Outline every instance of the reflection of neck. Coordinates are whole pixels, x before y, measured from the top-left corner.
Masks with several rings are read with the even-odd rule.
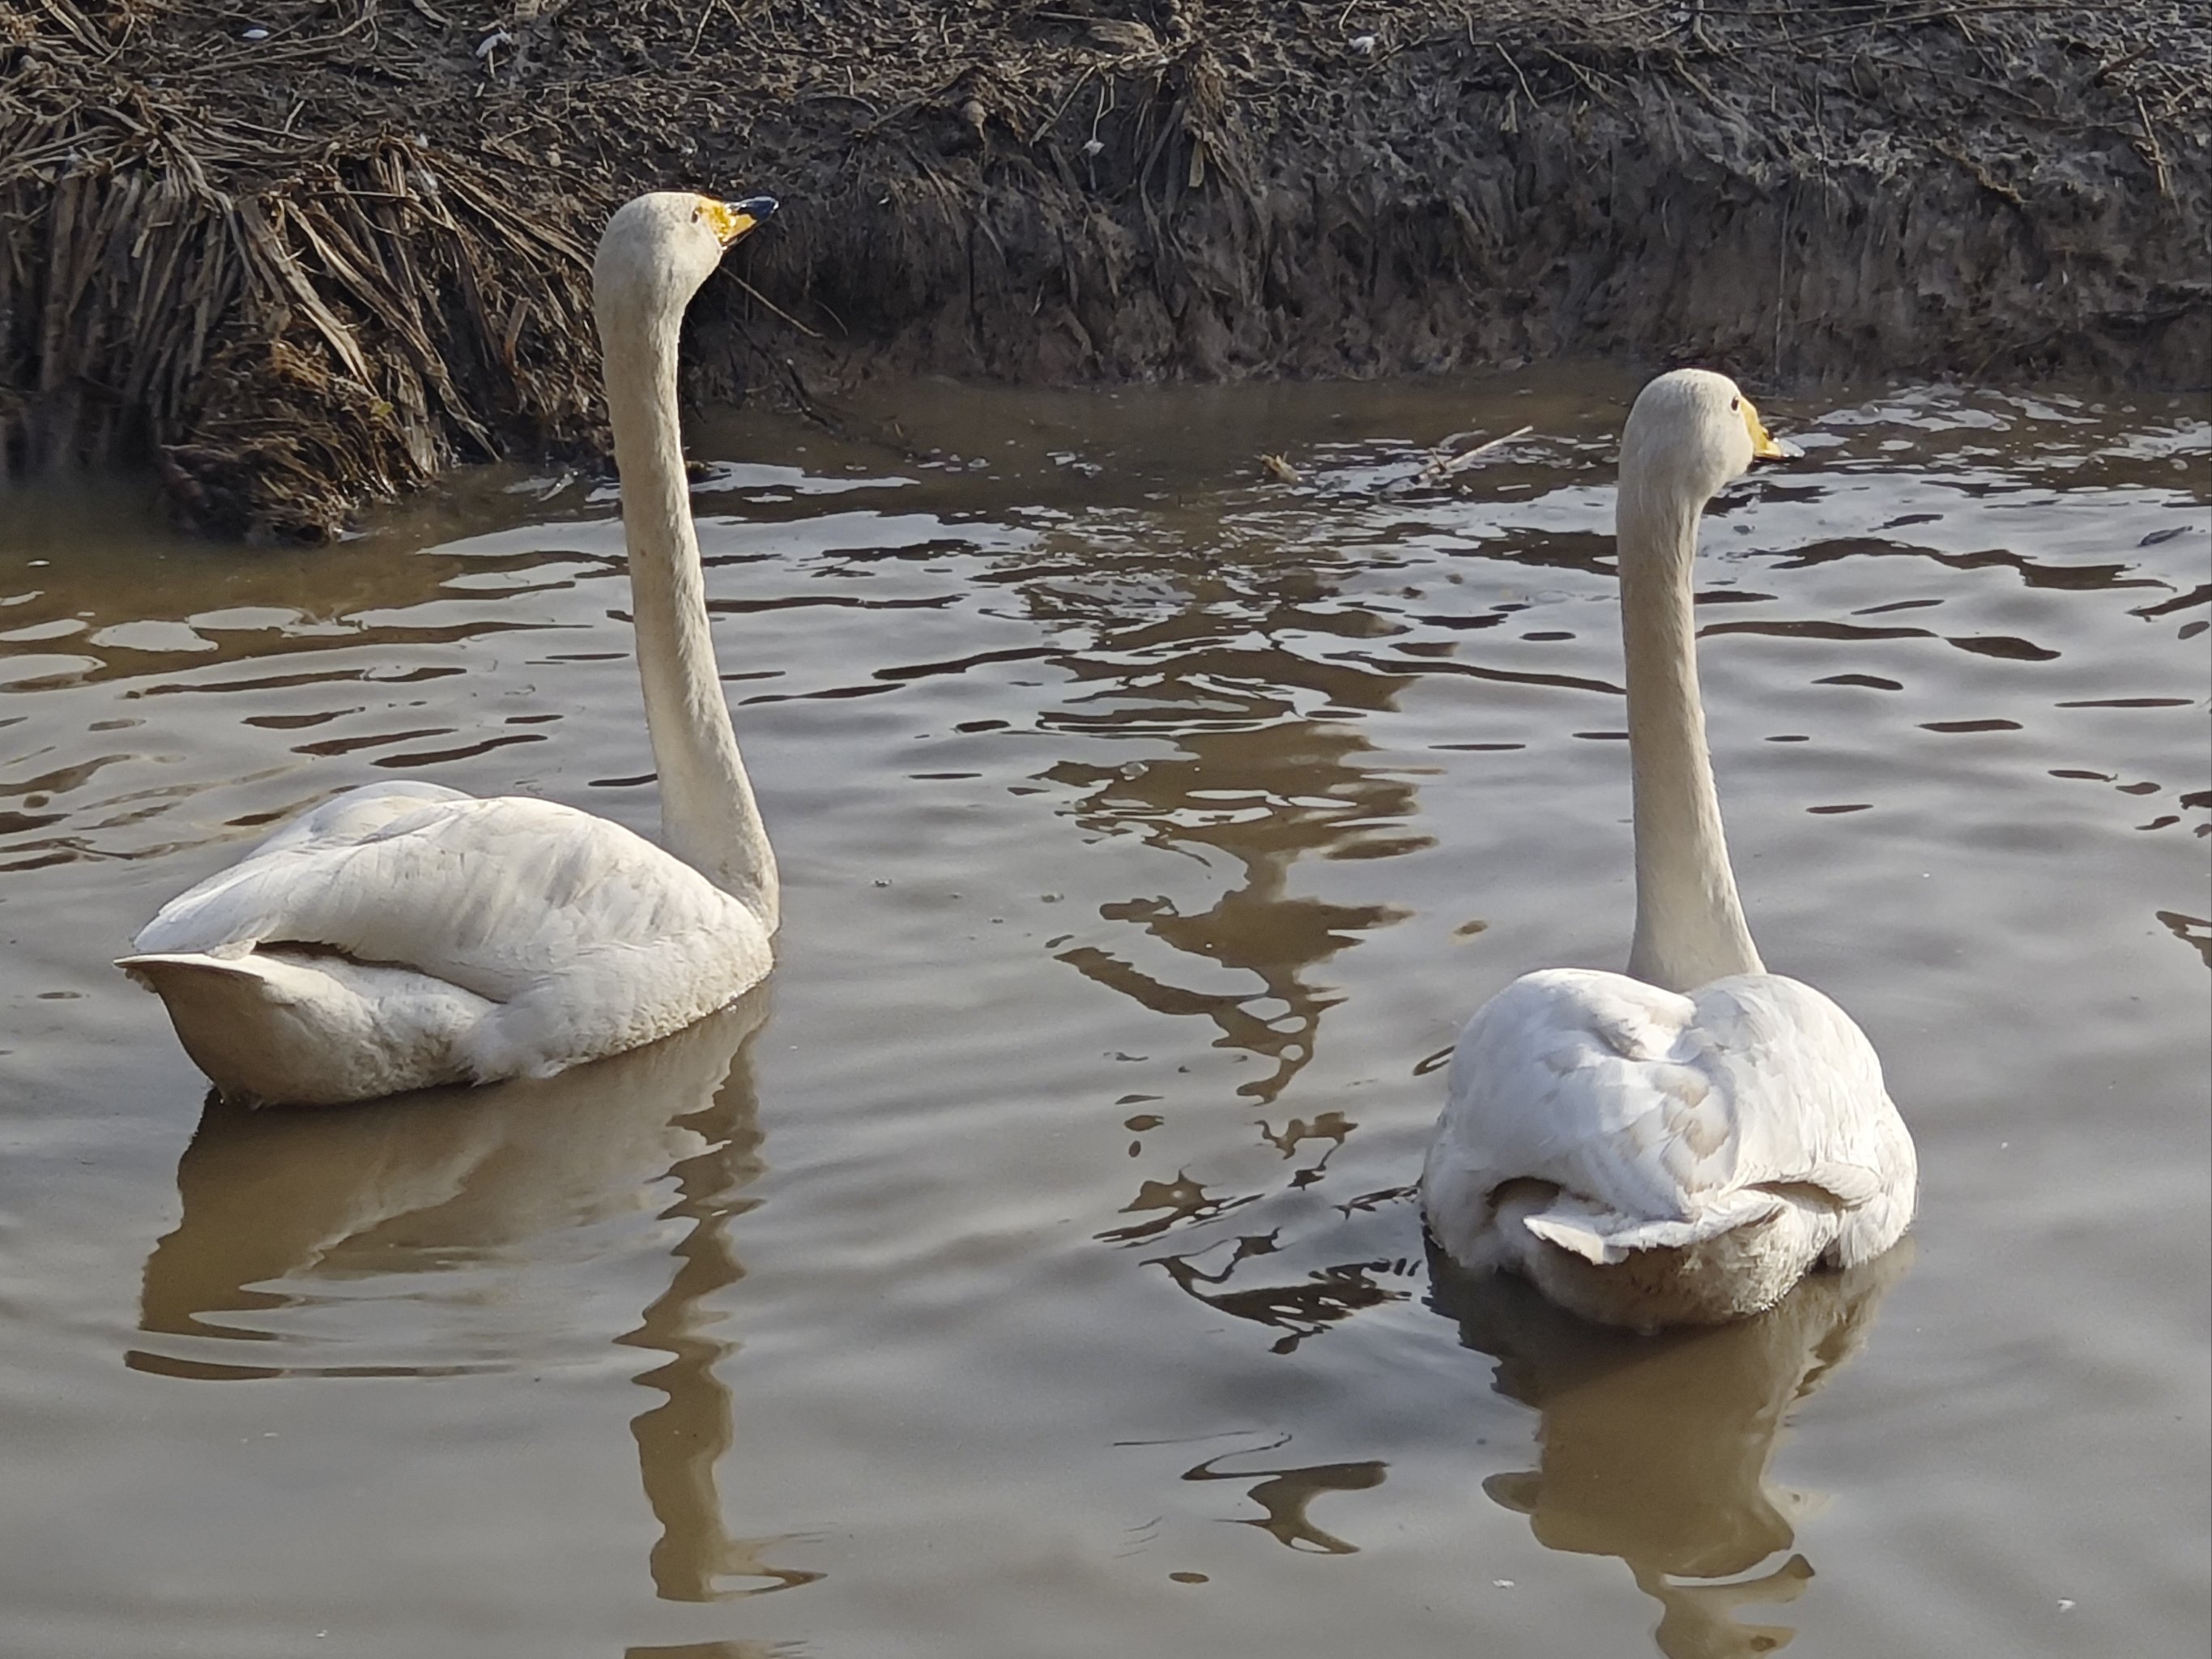
[[[1692,614],[1692,568],[1701,501],[1664,490],[1632,459],[1625,460],[1616,511],[1633,793],[1638,913],[1629,974],[1662,988],[1686,991],[1726,975],[1764,971],[1743,917],[1727,853],[1698,694]]]
[[[1792,1640],[1796,1632],[1787,1626],[1743,1623],[1735,1617],[1735,1608],[1749,1604],[1782,1604],[1796,1601],[1814,1573],[1802,1554],[1792,1554],[1780,1566],[1755,1578],[1723,1583],[1674,1583],[1661,1574],[1629,1564],[1638,1587],[1660,1602],[1662,1615],[1654,1641],[1666,1659],[1734,1659],[1771,1652]]]
[[[636,647],[650,740],[660,789],[664,840],[672,852],[752,910],[771,931],[779,918],[776,866],[737,746],[714,658],[676,412],[677,348],[682,311],[680,295],[672,303],[607,306],[601,317],[607,388],[630,567]]]
[[[665,1396],[631,1420],[645,1495],[661,1530],[647,1563],[655,1589],[664,1601],[712,1601],[752,1589],[805,1583],[819,1573],[773,1565],[762,1558],[767,1547],[783,1540],[733,1537],[719,1495],[716,1469],[734,1440],[732,1395],[716,1370],[738,1345],[711,1334],[719,1319],[712,1301],[745,1274],[730,1236],[730,1222],[757,1203],[741,1191],[764,1170],[750,1058],[741,1048],[711,1103],[677,1120],[708,1139],[708,1147],[670,1170],[678,1196],[663,1216],[688,1222],[690,1229],[672,1252],[677,1266],[667,1288],[646,1308],[639,1328],[617,1340],[624,1346],[667,1355],[666,1361],[635,1376],[635,1382]],[[766,1012],[766,1005],[757,994],[736,1006],[745,1041]],[[732,1580],[769,1580],[766,1586],[728,1586]]]

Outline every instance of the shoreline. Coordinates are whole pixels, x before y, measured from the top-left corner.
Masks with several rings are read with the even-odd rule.
[[[693,404],[768,398],[824,416],[858,384],[926,374],[1040,386],[1494,371],[1556,358],[1716,365],[1769,389],[1875,377],[2192,391],[2212,372],[2212,16],[2183,5],[1838,3],[1672,14],[1638,5],[1564,17],[1531,5],[949,4],[892,0],[684,11],[659,3],[518,0],[495,24],[465,27],[427,0],[287,0],[257,14],[255,40],[211,5],[42,0],[0,25],[0,453],[10,471],[152,460],[173,511],[200,531],[251,540],[327,539],[362,505],[410,493],[457,463],[593,457],[603,440],[586,287],[590,247],[607,210],[636,190],[680,185],[779,195],[785,210],[736,252],[687,321],[684,394]]]

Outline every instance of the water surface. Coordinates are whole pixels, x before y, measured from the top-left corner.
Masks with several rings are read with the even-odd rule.
[[[321,1115],[246,1115],[209,1104],[153,1001],[106,965],[158,903],[335,789],[393,775],[552,797],[653,829],[611,491],[596,478],[484,474],[325,550],[240,552],[165,535],[126,486],[16,488],[0,514],[0,1647],[13,1656],[1097,1656],[1878,1654],[2197,1652],[2208,1629],[2207,659],[2212,428],[2201,404],[1907,389],[1770,409],[1808,459],[1735,488],[1711,515],[1699,577],[1709,715],[1744,896],[1769,963],[1826,988],[1871,1032],[1922,1150],[1924,1215],[1908,1248],[1732,1330],[1638,1343],[1562,1321],[1516,1287],[1435,1282],[1407,1192],[1441,1095],[1433,1062],[1482,998],[1532,966],[1622,962],[1632,907],[1609,497],[1626,380],[1558,374],[1484,384],[1040,395],[924,389],[846,429],[728,416],[695,428],[702,540],[728,690],[788,883],[777,974],[745,1003],[659,1047],[540,1085]],[[1534,428],[1441,486],[1411,481],[1431,442]]]

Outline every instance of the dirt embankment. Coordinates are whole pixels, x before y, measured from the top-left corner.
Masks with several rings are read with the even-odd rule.
[[[18,468],[154,455],[182,513],[210,530],[260,537],[326,536],[360,501],[412,488],[455,460],[592,448],[599,418],[585,277],[598,224],[629,192],[657,185],[778,194],[787,204],[693,308],[690,389],[709,398],[759,388],[816,408],[859,376],[920,372],[1054,381],[1419,371],[1574,354],[1712,362],[1759,382],[1873,372],[2199,386],[2212,377],[2212,9],[2193,0],[1593,0],[1310,5],[1259,0],[504,0],[491,12],[427,0],[0,0],[0,451]]]

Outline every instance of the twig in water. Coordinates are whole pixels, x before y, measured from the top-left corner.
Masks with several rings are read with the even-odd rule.
[[[1433,459],[1421,468],[1415,479],[1419,483],[1437,483],[1462,470],[1484,453],[1531,433],[1534,427],[1526,425],[1512,432],[1487,441],[1453,455]]]

